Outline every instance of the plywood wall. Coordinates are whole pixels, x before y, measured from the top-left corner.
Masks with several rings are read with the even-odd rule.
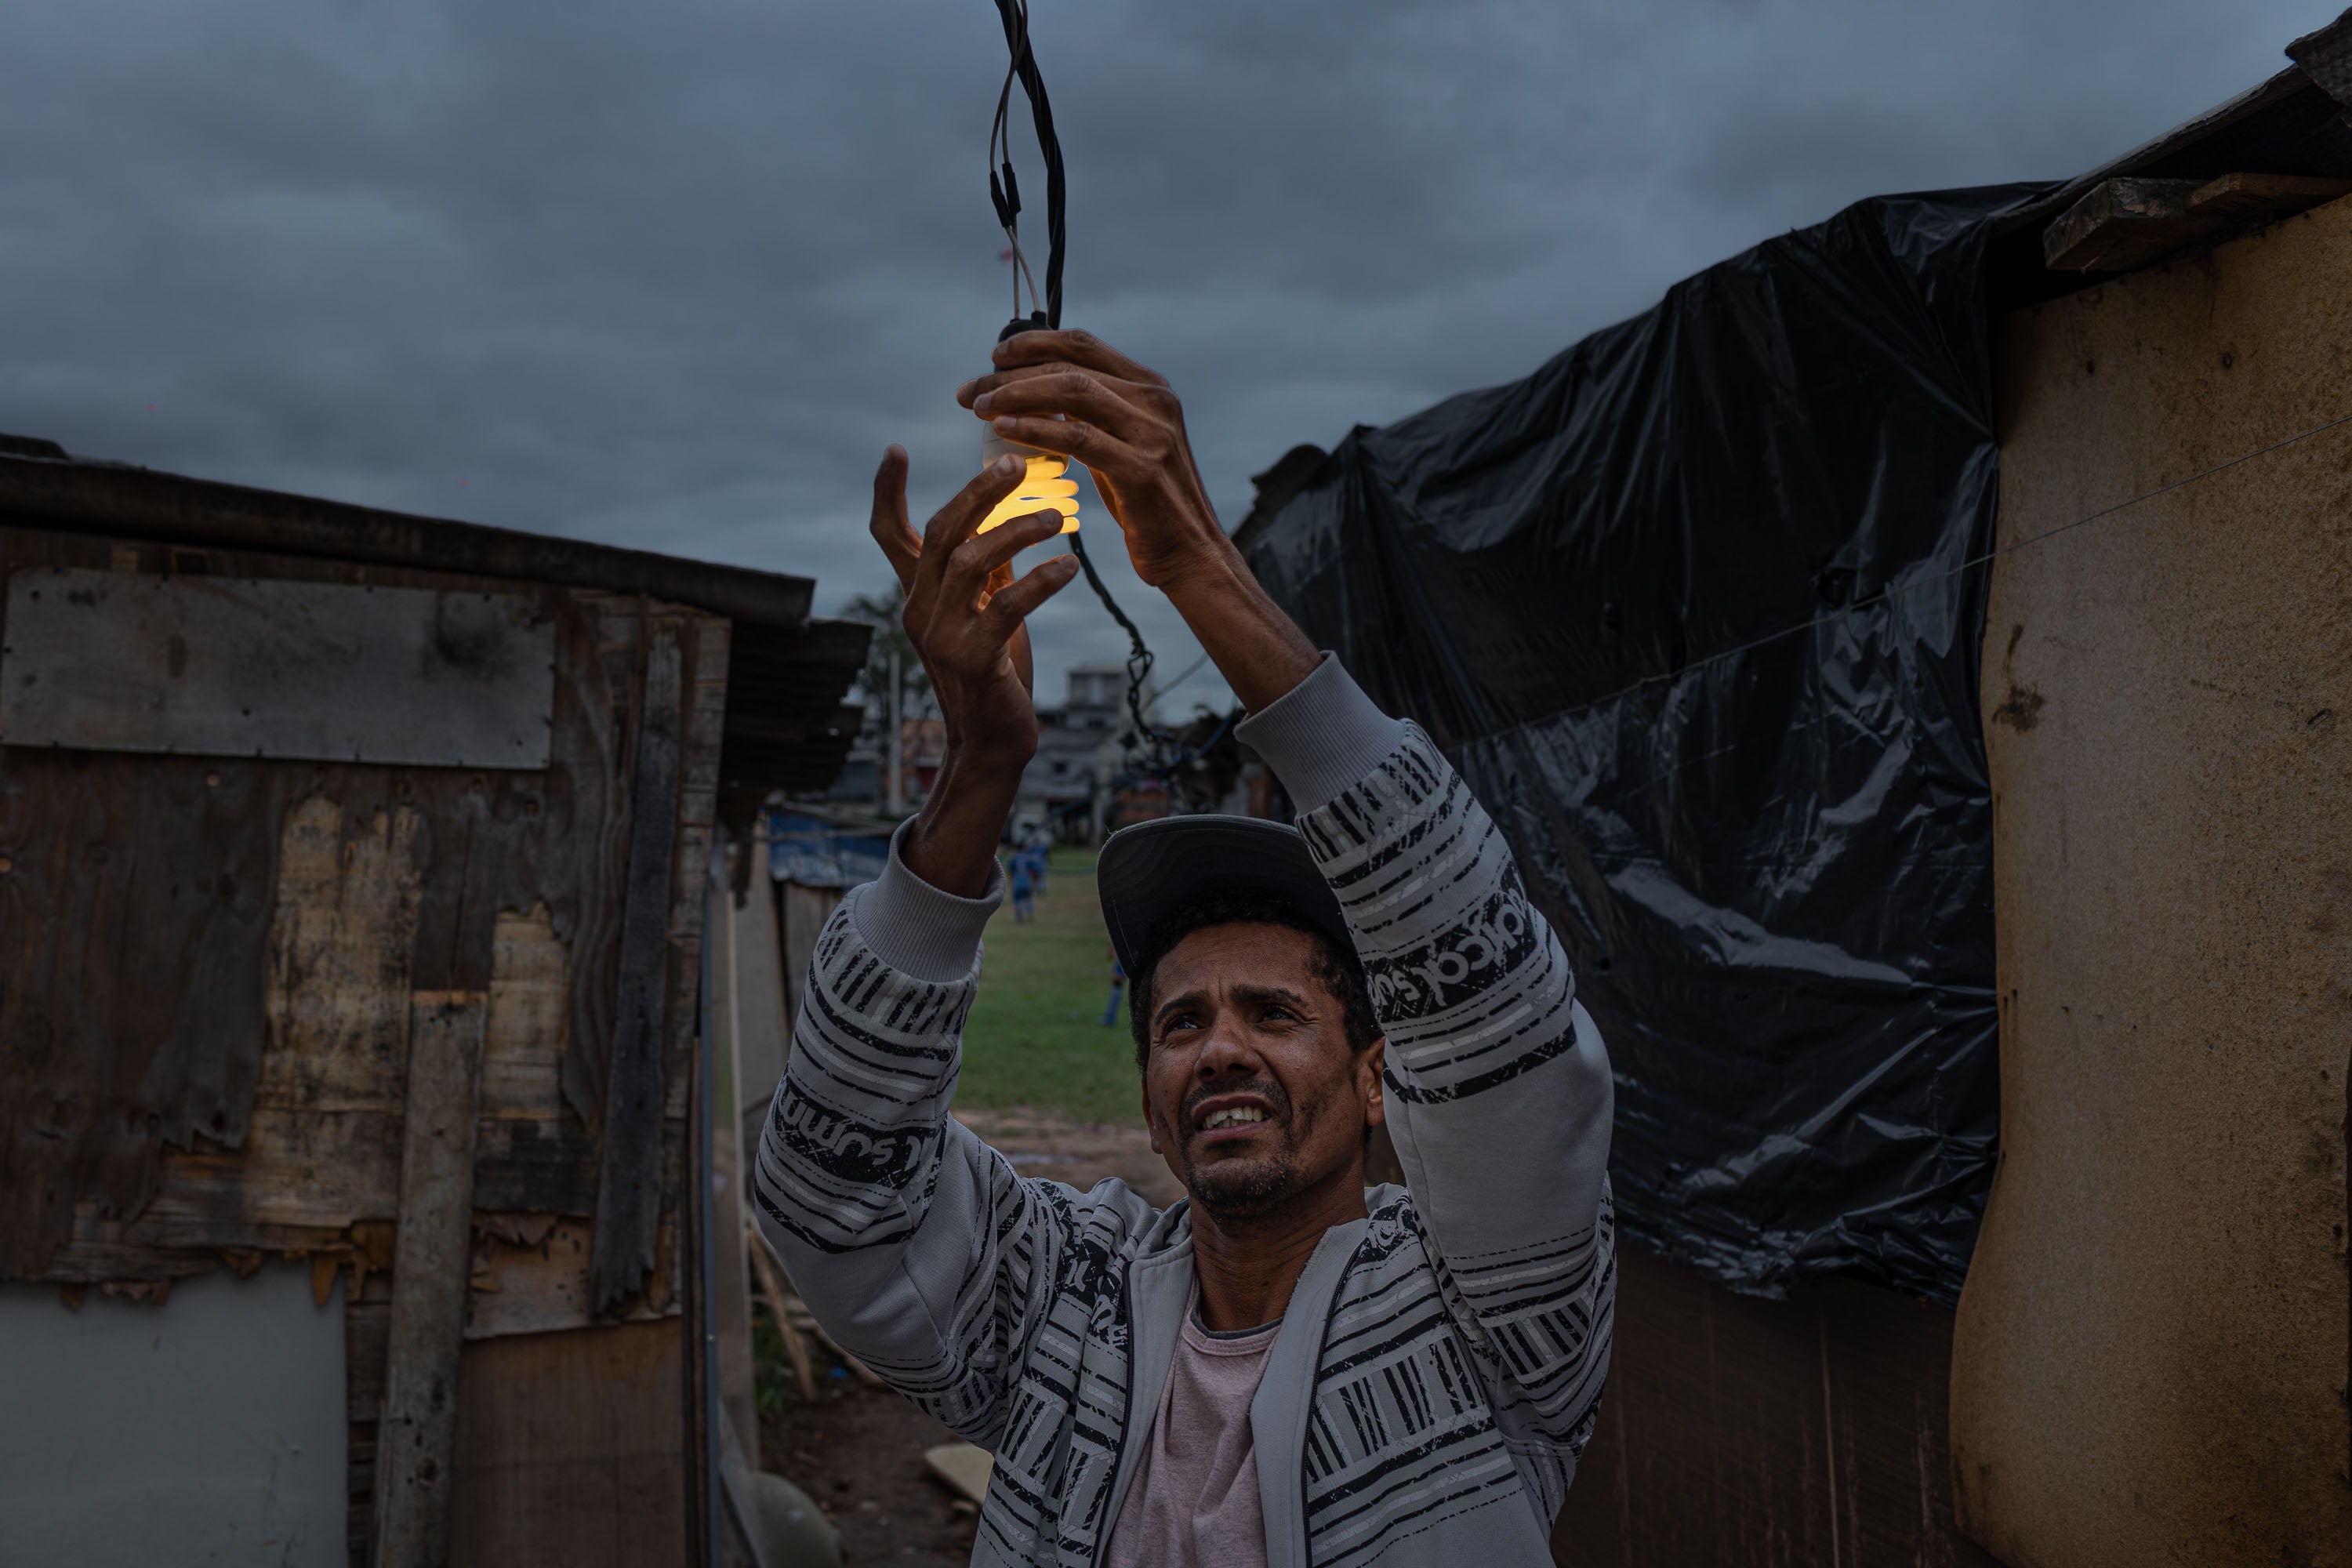
[[[1995,801],[2003,1152],[1955,1335],[1951,1428],[1961,1510],[1975,1537],[2017,1565],[2352,1563],[2352,1293],[2346,1270],[2347,1080],[2352,1074],[2352,424],[2320,428],[2352,413],[2352,207],[2343,201],[2218,249],[2010,318],[2000,324],[2002,488],[1981,689]]]
[[[1802,1288],[1785,1302],[1738,1296],[1691,1270],[1621,1246],[1615,1337],[1600,1422],[1553,1532],[1554,1559],[1565,1568],[1993,1568],[1992,1560],[1958,1532],[1951,1508],[1944,1400],[1953,1315],[1938,1304],[1834,1279]]]
[[[465,1351],[457,1445],[453,1568],[502,1568],[523,1563],[603,1564],[666,1568],[688,1562],[688,1491],[679,1465],[687,1446],[681,1337],[673,1322],[637,1323],[469,1342]]]

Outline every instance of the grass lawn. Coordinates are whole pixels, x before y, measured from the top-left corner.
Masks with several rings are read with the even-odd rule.
[[[1009,900],[990,921],[978,995],[967,1024],[958,1104],[978,1107],[1034,1106],[1056,1110],[1090,1122],[1140,1124],[1139,1080],[1123,1004],[1115,1026],[1101,1026],[1111,962],[1094,879],[1093,853],[1058,847],[1053,851],[1045,895],[1034,900],[1035,919],[1015,923]]]

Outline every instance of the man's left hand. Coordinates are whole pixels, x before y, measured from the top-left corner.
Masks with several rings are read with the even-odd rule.
[[[994,372],[961,386],[957,400],[986,419],[1003,438],[1064,455],[1086,466],[1123,531],[1132,563],[1142,582],[1174,595],[1188,576],[1230,568],[1233,552],[1208,498],[1191,452],[1181,405],[1165,378],[1119,353],[1087,331],[1039,330],[1020,333],[996,345]]]

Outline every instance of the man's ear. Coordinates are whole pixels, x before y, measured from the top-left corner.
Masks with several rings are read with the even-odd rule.
[[[1382,1077],[1386,1042],[1383,1036],[1362,1051],[1358,1066],[1360,1089],[1365,1102],[1365,1122],[1368,1127],[1381,1125],[1385,1122],[1384,1086]]]

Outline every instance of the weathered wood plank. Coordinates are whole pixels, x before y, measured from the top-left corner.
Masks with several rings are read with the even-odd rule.
[[[734,921],[728,917],[733,896],[724,887],[713,889],[712,902],[719,912],[719,926],[704,933],[710,945],[711,1098],[715,1111],[711,1131],[713,1235],[719,1238],[712,1256],[714,1348],[720,1399],[736,1431],[756,1447],[755,1373],[747,1263],[744,1247],[737,1243],[747,1222],[737,1104],[741,1033],[740,958]],[[728,852],[740,859],[751,858],[760,847],[738,843]],[[752,891],[766,893],[764,875]]]
[[[2352,12],[2347,12],[2326,26],[2290,41],[2284,51],[2305,74],[2348,110],[2352,110]]]
[[[2298,212],[2352,193],[2352,180],[2265,174],[2242,173],[2225,175],[2201,184],[2189,198],[2189,211],[2225,227],[2260,222]]]
[[[662,1123],[666,1108],[664,1055],[671,955],[669,902],[677,825],[685,695],[677,625],[667,620],[648,628],[631,805],[631,828],[612,1060],[606,1078],[594,1256],[592,1261],[592,1303],[599,1312],[641,1289],[652,1268],[661,1196]]]
[[[375,1423],[381,1415],[389,1354],[390,1312],[389,1302],[364,1302],[346,1295],[344,1310],[347,1416],[352,1422]]]
[[[388,1337],[389,1350],[379,1434],[374,1514],[373,1568],[439,1568],[449,1557],[463,1322],[470,1268],[474,1148],[488,996],[478,993],[418,993],[414,1000],[397,1237]]]
[[[541,1239],[519,1244],[482,1234],[478,1224],[465,1319],[464,1336],[471,1340],[588,1327],[610,1318],[592,1311],[589,1296],[589,1268],[593,1236],[593,1226],[580,1219],[553,1220]],[[618,1315],[625,1321],[646,1321],[676,1314],[675,1300],[656,1309],[642,1296],[630,1299]]]
[[[688,1342],[687,1390],[694,1434],[686,1456],[690,1556],[698,1563],[715,1561],[719,1491],[715,1467],[719,1441],[708,1425],[727,1419],[716,1396],[718,1372],[709,1351],[712,1227],[710,1118],[715,1114],[705,1042],[711,1025],[703,1000],[705,941],[712,909],[712,846],[724,731],[730,643],[727,622],[699,616],[680,626],[687,700],[681,742],[678,858],[673,869],[667,1076],[673,1090],[666,1110],[664,1212],[676,1217],[670,1231],[677,1239],[674,1291],[693,1331]]]
[[[554,630],[530,596],[282,581],[140,574],[66,567],[16,572],[8,580],[7,642],[0,647],[0,743],[118,751],[520,770],[544,769],[550,757],[554,679]]]
[[[157,1194],[135,1221],[109,1221],[96,1205],[82,1205],[71,1240],[43,1277],[92,1282],[199,1271],[221,1250],[341,1249],[353,1224],[396,1214],[401,1165],[401,1104],[407,1051],[386,1037],[407,1029],[408,954],[415,912],[415,813],[405,809],[350,825],[334,804],[314,796],[288,815],[271,952],[268,1007],[273,1033],[246,1140],[237,1149],[201,1140],[193,1151],[166,1154]],[[545,904],[499,918],[491,975],[475,1171],[477,1204],[486,1209],[587,1215],[593,1212],[596,1143],[565,1105],[556,1079],[565,1039],[566,955]]]
[[[793,1369],[800,1396],[812,1402],[816,1396],[813,1361],[790,1307],[797,1299],[789,1288],[771,1249],[755,1225],[746,1225],[747,1257],[763,1300],[778,1330]]]
[[[2188,212],[2188,199],[2200,183],[2194,180],[2123,178],[2106,181],[2094,187],[2047,227],[2043,238],[2044,263],[2053,269],[2083,271],[2123,269],[2191,241],[2205,230]]]
[[[625,586],[726,616],[796,628],[807,618],[814,587],[813,580],[545,535],[412,515],[184,477],[125,465],[32,460],[0,453],[0,517],[85,533],[126,534],[220,553],[223,546],[367,564],[387,575],[417,570],[554,584],[586,593]]]
[[[2045,264],[2053,270],[2115,271],[2137,267],[2184,247],[2241,227],[2292,215],[2352,192],[2352,180],[2242,173],[2209,180],[2116,178],[2095,184],[2046,228],[2043,240]]]
[[[394,1215],[398,1200],[402,1128],[398,1114],[377,1111],[302,1112],[266,1108],[257,1112],[245,1149],[230,1151],[206,1142],[189,1153],[166,1153],[158,1194],[135,1220],[110,1220],[94,1199],[78,1207],[68,1242],[47,1261],[37,1278],[61,1283],[155,1278],[208,1271],[225,1251],[311,1250],[346,1247],[354,1223]],[[541,1212],[584,1218],[593,1214],[598,1151],[592,1136],[573,1123],[485,1116],[478,1121],[475,1185],[477,1205],[488,1212]]]
[[[268,960],[266,1006],[270,1037],[256,1090],[256,1105],[290,1112],[397,1111],[403,1103],[410,1033],[410,956],[415,937],[423,819],[412,805],[351,813],[324,795],[313,795],[287,813],[279,838],[276,897]]]
[[[457,1518],[449,1561],[454,1568],[511,1568],[523,1563],[626,1563],[635,1568],[685,1568],[688,1534],[683,1460],[687,1446],[681,1384],[685,1323],[673,1320],[470,1342],[464,1350],[457,1456]]]
[[[560,1122],[571,1115],[561,1087],[561,1066],[568,1037],[569,952],[556,931],[551,910],[542,901],[525,911],[500,911],[494,924],[490,1009],[485,1047],[481,1106],[485,1118]]]
[[[730,921],[739,979],[733,1004],[740,1028],[736,1050],[742,1072],[730,1119],[739,1127],[759,1128],[783,1070],[789,1035],[785,946],[778,928],[777,887],[767,873],[767,841],[761,837],[744,851],[757,854],[751,879],[740,906],[731,900],[721,909]],[[814,932],[811,931],[802,947],[813,953]]]
[[[285,1109],[400,1105],[405,989],[485,989],[499,918],[543,907],[568,964],[564,1063],[608,1051],[625,865],[627,680],[616,693],[599,641],[604,627],[637,620],[602,613],[611,596],[541,592],[536,601],[557,635],[556,731],[546,772],[424,770],[0,747],[0,1277],[43,1277],[60,1248],[101,1221],[115,1242],[173,1179],[173,1162],[235,1154],[246,1140],[257,1097]],[[194,551],[0,527],[0,572],[123,566],[193,578],[263,578],[461,592],[500,585],[442,574],[227,551]],[[484,1140],[485,1178],[502,1207],[593,1210],[596,1097],[583,1111],[565,1082],[571,1115]],[[305,1245],[276,1224],[240,1224],[212,1191],[200,1207],[222,1246]],[[308,1030],[301,1060],[264,1064],[287,1029]],[[159,1255],[127,1279],[188,1272],[188,1259]],[[388,1186],[368,1214],[390,1215]],[[339,807],[339,828],[312,818]],[[400,934],[414,903],[413,942]]]
[[[1784,1302],[1737,1296],[1693,1271],[1621,1244],[1615,1341],[1599,1423],[1551,1534],[1555,1561],[1579,1568],[1787,1568],[1790,1565],[1902,1565],[1906,1568],[2000,1568],[1991,1557],[1965,1538],[1955,1521],[1944,1423],[1953,1313],[1937,1304],[1839,1279],[1801,1287]]]

